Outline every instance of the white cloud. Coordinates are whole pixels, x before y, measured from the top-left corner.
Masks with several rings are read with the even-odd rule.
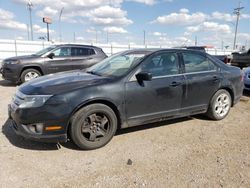
[[[118,8],[113,7],[109,6],[103,6],[90,11],[90,12],[88,16],[91,22],[97,25],[101,25],[116,26],[123,26],[128,25],[133,23],[133,21],[127,18],[126,19],[127,13],[127,12]]]
[[[38,11],[37,14],[39,17],[47,17],[54,18],[57,14],[58,16],[58,10],[53,9],[50,7],[46,6],[43,10]]]
[[[156,0],[128,0],[126,1],[131,1],[141,3],[148,5],[152,5],[156,4]]]
[[[236,16],[228,13],[223,13],[216,11],[217,12],[213,12],[212,15],[212,19],[225,20],[223,21],[231,22],[235,20],[236,18]]]
[[[156,23],[168,25],[172,24],[173,25],[187,25],[198,24],[204,22],[208,17],[209,16],[201,12],[197,12],[192,14],[189,14],[189,11],[190,10],[182,8],[184,9],[179,9],[181,10],[177,13],[172,13],[168,15],[159,16],[157,19],[152,22],[152,23]]]
[[[23,23],[19,22],[18,22],[14,20],[15,16],[12,12],[5,10],[0,8],[0,28],[5,29],[9,29],[22,30],[24,30],[22,31],[27,30],[27,25]]]
[[[246,19],[250,19],[250,14],[242,14],[241,17],[242,18]]]
[[[211,19],[218,20],[220,20],[230,22],[235,21],[237,16],[235,14],[223,13],[216,11],[217,12],[213,12],[211,16]],[[241,14],[240,18],[243,19],[250,19],[250,14]]]
[[[162,36],[166,36],[166,33],[158,32],[153,32],[152,35],[157,37]]]
[[[189,10],[185,8],[182,8],[182,10],[181,8],[179,12],[182,13],[186,14],[189,13]]]
[[[121,34],[128,33],[126,30],[121,27],[106,27],[102,30],[109,33],[120,33]]]
[[[193,26],[187,27],[187,31],[190,32],[196,32],[205,31],[216,32],[227,33],[231,33],[231,29],[229,25],[225,24],[221,24],[214,22],[205,22],[197,26]]]
[[[123,10],[122,10],[119,8],[109,6],[105,5],[107,6],[102,6],[95,9],[90,12],[91,15],[95,17],[106,18],[108,17],[119,18],[127,16],[127,12]]]
[[[47,28],[43,28],[40,26],[35,24],[34,26],[33,24],[33,29],[34,33],[43,34],[47,34]],[[54,33],[56,31],[52,30],[49,30],[50,33]]]

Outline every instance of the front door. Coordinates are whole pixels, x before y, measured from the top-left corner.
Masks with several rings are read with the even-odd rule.
[[[181,104],[183,92],[184,83],[185,83],[184,77],[179,71],[179,59],[177,54],[173,52],[162,52],[154,55],[150,58],[141,64],[137,72],[146,72],[151,73],[153,77],[151,81],[144,81],[143,84],[139,84],[134,75],[125,85],[126,91],[126,112],[129,126],[132,126],[162,120],[160,119],[171,117],[178,114]]]
[[[46,57],[45,62],[47,69],[48,73],[52,73],[65,71],[72,70],[71,53],[71,48],[69,47],[59,47],[53,51],[54,55],[53,59]]]

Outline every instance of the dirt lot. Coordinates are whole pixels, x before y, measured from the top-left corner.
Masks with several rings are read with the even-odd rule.
[[[8,82],[0,80],[0,121],[2,128],[0,135],[0,187],[83,187],[250,187],[250,94],[245,94],[241,101],[231,111],[229,115],[225,120],[216,122],[208,120],[202,116],[197,116],[179,119],[158,124],[148,125],[127,129],[119,132],[108,145],[103,148],[92,151],[80,151],[71,143],[60,145],[39,143],[27,140],[15,135],[9,126],[7,119],[7,105],[15,91],[16,87]],[[132,165],[127,165],[128,159],[131,159]]]

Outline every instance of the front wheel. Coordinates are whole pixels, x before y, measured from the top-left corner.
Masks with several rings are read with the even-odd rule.
[[[93,104],[86,106],[81,109],[73,115],[71,122],[70,132],[72,140],[76,145],[82,149],[90,150],[91,149],[96,149],[101,147],[105,145],[111,140],[115,133],[117,129],[117,119],[116,115],[113,110],[109,107],[103,104]]]
[[[40,71],[39,71],[35,69],[27,69],[23,71],[21,75],[21,82],[23,83],[31,80],[41,76],[41,75]]]
[[[209,107],[207,112],[207,116],[214,120],[220,120],[225,118],[228,114],[230,110],[232,102],[231,96],[229,92],[223,89],[219,90],[215,93],[210,102]]]

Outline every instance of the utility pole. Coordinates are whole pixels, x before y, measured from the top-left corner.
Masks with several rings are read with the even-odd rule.
[[[60,40],[59,38],[60,42],[62,42],[62,38],[61,25],[61,19],[64,8],[65,7],[63,7],[60,12],[59,17],[59,36]]]
[[[27,23],[27,34],[28,40],[30,40],[29,31],[29,25]]]
[[[32,16],[32,11],[33,5],[31,1],[32,0],[29,0],[27,4],[27,7],[29,11],[30,26],[31,35],[31,39],[33,42],[33,31]]]
[[[98,35],[97,37],[98,33],[98,32],[95,28],[95,33],[96,37],[95,35],[96,39],[96,45],[98,40]]]
[[[197,46],[198,41],[197,40],[197,36],[195,36],[195,46]]]
[[[234,9],[234,13],[237,17],[236,21],[235,32],[234,41],[233,50],[235,50],[237,37],[238,28],[238,24],[241,12],[240,11],[245,7],[241,7],[241,2],[239,2],[239,7]]]
[[[107,30],[107,45],[109,42],[109,32]]]
[[[147,31],[143,30],[143,41],[144,47],[146,44],[146,32]]]

